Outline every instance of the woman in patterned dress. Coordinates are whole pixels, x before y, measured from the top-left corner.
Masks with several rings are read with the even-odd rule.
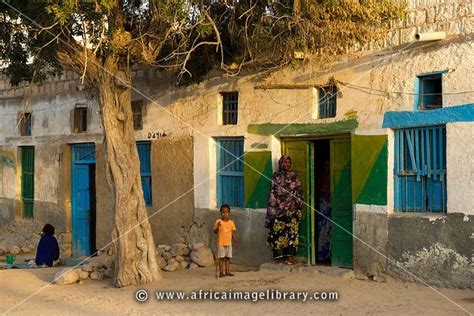
[[[275,172],[272,178],[272,182],[269,197],[265,225],[269,230],[267,241],[268,245],[273,252],[273,259],[278,263],[283,263],[292,264],[296,263],[294,256],[296,255],[298,243],[298,227],[302,217],[303,195],[300,178],[291,169],[292,162],[290,156],[282,156],[279,161],[279,170]]]

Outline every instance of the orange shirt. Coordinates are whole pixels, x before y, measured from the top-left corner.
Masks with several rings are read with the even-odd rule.
[[[232,231],[235,231],[236,229],[234,222],[232,220],[228,220],[227,222],[220,219],[219,219],[215,222],[214,229],[216,229],[219,222],[221,223],[221,224],[218,231],[218,245],[221,246],[228,246],[232,245]]]

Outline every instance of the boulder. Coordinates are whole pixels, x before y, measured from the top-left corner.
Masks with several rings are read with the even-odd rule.
[[[182,256],[188,256],[190,253],[191,252],[189,248],[187,247],[183,249],[182,252]]]
[[[21,251],[19,247],[17,246],[12,246],[11,248],[10,246],[9,253],[10,253],[14,255],[18,255]]]
[[[172,258],[168,260],[167,263],[168,265],[173,264],[173,265],[175,264],[179,265],[179,262],[174,258]]]
[[[89,272],[93,272],[93,266],[89,264],[84,264],[86,265],[82,265],[81,269],[83,270],[81,271]]]
[[[31,252],[31,248],[28,246],[22,246],[21,248],[21,252],[25,253],[29,253]]]
[[[162,255],[162,256],[165,260],[169,260],[173,257],[170,252],[164,252]]]
[[[175,260],[179,262],[181,262],[185,261],[184,257],[180,255],[179,255],[175,257]]]
[[[163,268],[167,265],[167,261],[162,257],[159,255],[157,255],[156,258],[157,263],[160,269],[163,270]]]
[[[200,242],[198,243],[194,243],[192,246],[192,250],[194,251],[199,249],[204,248],[206,247],[204,243]]]
[[[107,257],[106,259],[105,257],[104,264],[106,268],[113,268],[114,266],[114,259],[111,257]]]
[[[191,269],[195,269],[199,267],[198,265],[192,262],[192,264],[191,262],[188,267],[191,271]]]
[[[177,243],[173,244],[170,251],[172,256],[175,257],[179,255],[180,256],[184,254],[184,249],[187,249],[187,245],[182,243]]]
[[[79,279],[84,280],[89,278],[89,272],[84,271],[80,270],[78,273]]]
[[[193,250],[190,257],[192,261],[193,262],[202,267],[209,267],[214,265],[214,258],[212,252],[209,248],[205,247],[201,247],[196,250]]]
[[[55,274],[54,277],[54,283],[60,285],[67,285],[76,283],[79,279],[79,275],[78,274],[75,270],[71,269],[63,269]]]
[[[160,250],[167,252],[171,251],[171,246],[167,245],[160,245],[156,248],[162,249]]]
[[[99,280],[99,281],[103,279],[103,274],[100,272],[95,271],[90,274],[90,278],[93,280]]]
[[[104,276],[107,277],[112,278],[113,276],[114,271],[113,268],[107,268],[103,273]]]
[[[178,263],[180,264],[180,268],[182,269],[186,269],[188,267],[189,263],[185,261]]]
[[[165,271],[171,272],[176,271],[179,267],[179,263],[176,261],[172,262],[174,263],[169,264],[165,267],[162,269]]]

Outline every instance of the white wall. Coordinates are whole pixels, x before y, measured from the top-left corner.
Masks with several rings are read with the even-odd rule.
[[[474,205],[473,201],[474,193],[474,122],[467,122],[465,123],[453,123],[447,124],[447,168],[447,209],[448,213],[461,213],[474,215]]]

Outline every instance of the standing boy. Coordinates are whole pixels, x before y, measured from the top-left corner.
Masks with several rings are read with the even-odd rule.
[[[219,260],[219,265],[220,277],[229,276],[235,276],[230,271],[230,258],[232,258],[232,240],[237,242],[236,235],[236,228],[234,222],[230,218],[230,205],[224,204],[220,207],[221,219],[216,220],[214,227],[214,231],[217,235],[217,256]]]

